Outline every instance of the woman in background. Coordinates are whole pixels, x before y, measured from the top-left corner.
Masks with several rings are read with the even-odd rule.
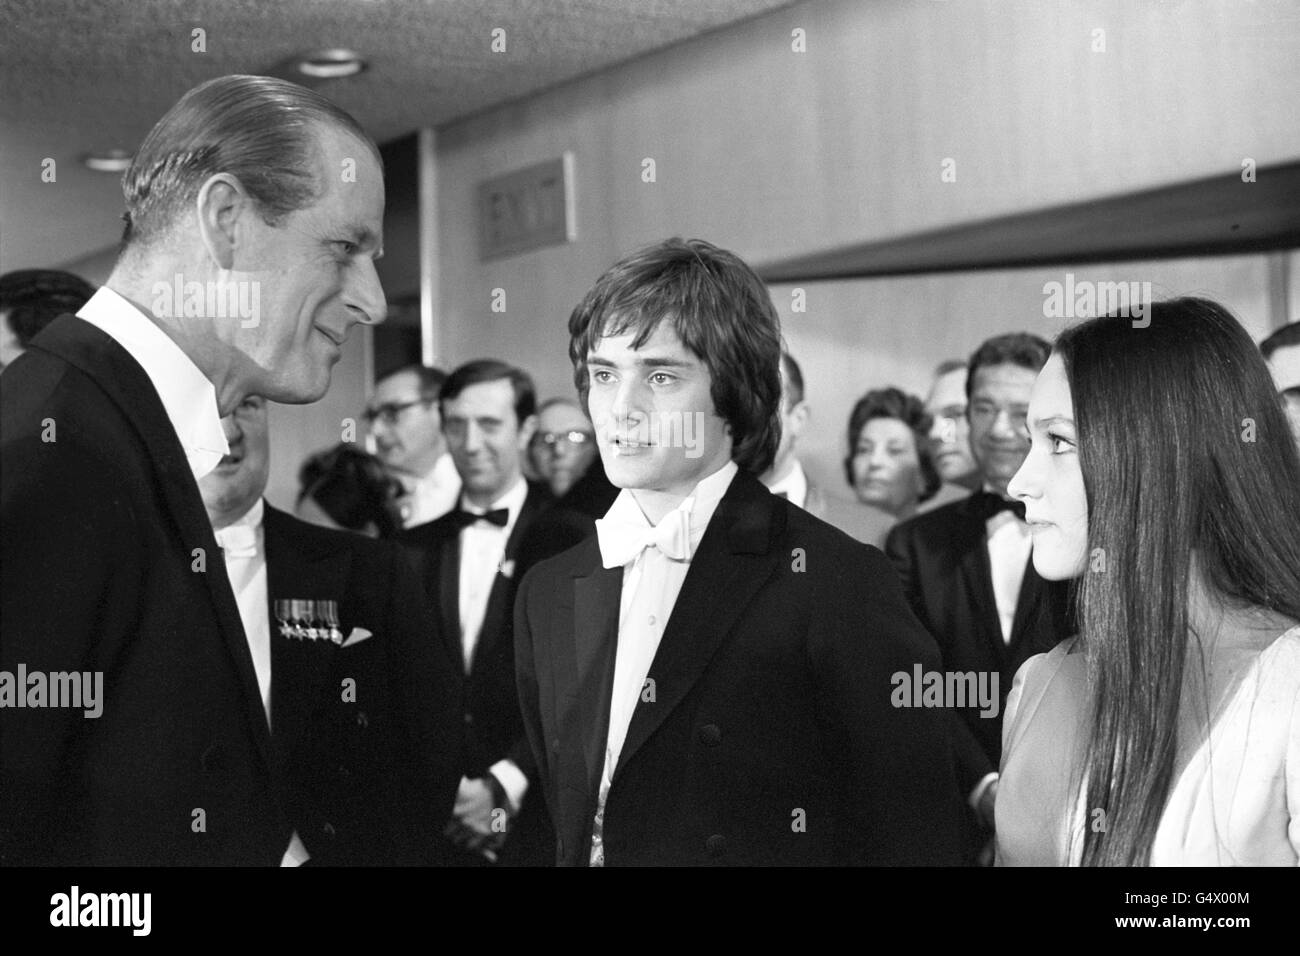
[[[826,520],[861,541],[881,548],[891,527],[915,514],[919,504],[932,498],[942,482],[934,463],[929,435],[933,422],[920,399],[893,387],[868,391],[853,407],[848,426],[848,454],[844,462],[846,478],[859,504],[829,501]]]
[[[321,526],[354,531],[371,537],[388,538],[395,536],[401,527],[395,501],[401,490],[400,484],[390,476],[377,458],[348,444],[342,444],[311,456],[299,471],[300,490],[294,514],[301,519]]]
[[[1032,449],[1008,490],[1026,505],[1036,571],[1051,581],[1081,576],[1077,597],[1081,637],[1025,662],[1007,700],[1002,767],[996,806],[998,859],[1001,864],[1164,865],[1297,865],[1300,850],[1300,460],[1267,368],[1244,329],[1217,303],[1191,298],[1152,304],[1149,328],[1117,315],[1090,320],[1062,334],[1033,388],[1028,420]]]

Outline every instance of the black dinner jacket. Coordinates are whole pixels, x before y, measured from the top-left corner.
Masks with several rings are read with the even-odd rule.
[[[268,728],[235,599],[194,477],[157,393],[142,367],[110,335],[67,314],[43,330],[0,378],[0,669],[103,674],[102,714],[95,719],[73,709],[6,709],[0,747],[0,862],[7,864],[112,865],[277,865],[290,837]]]
[[[444,643],[428,639],[435,627],[423,591],[404,551],[395,543],[310,525],[268,505],[263,515],[271,646],[271,727],[275,753],[284,770],[289,818],[315,865],[429,864],[436,860],[442,824],[450,812],[461,772],[458,763],[462,716],[457,662],[447,658]],[[276,600],[336,600],[343,638],[369,630],[371,635],[345,647],[326,640],[305,640],[281,633],[274,613]]]
[[[770,492],[744,471],[733,479],[699,543],[635,709],[606,803],[603,827],[605,865],[945,864],[958,862],[959,803],[947,725],[939,711],[891,706],[892,674],[938,668],[938,650],[907,607],[892,568],[879,551],[859,543]],[[560,865],[587,865],[607,734],[624,569],[603,569],[597,538],[592,538],[536,566],[523,580],[517,601],[515,633],[520,695],[525,725],[557,832],[556,858]]]
[[[507,540],[502,567],[494,577],[482,626],[468,673],[464,672],[459,613],[459,529],[453,512],[404,532],[400,539],[410,552],[417,571],[438,617],[438,639],[445,642],[447,652],[457,663],[464,680],[464,732],[461,771],[470,780],[482,776],[497,761],[507,757],[531,777],[532,763],[520,718],[516,694],[512,611],[519,578],[514,569],[520,542],[537,516],[552,499],[544,485],[529,481],[525,502]]]
[[[961,709],[957,732],[958,763],[963,790],[969,793],[985,774],[996,771],[1000,763],[1002,714],[1017,669],[1032,655],[1047,652],[1068,635],[1065,584],[1044,582],[1029,559],[1018,598],[1010,643],[1003,640],[991,578],[986,521],[974,508],[975,494],[905,521],[890,532],[884,549],[897,570],[911,608],[937,642],[947,671],[998,673],[1000,702],[996,717],[981,717],[979,706]]]

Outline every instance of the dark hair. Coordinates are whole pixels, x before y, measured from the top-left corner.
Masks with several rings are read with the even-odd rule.
[[[395,500],[402,490],[400,484],[388,474],[377,458],[348,444],[344,443],[307,458],[299,471],[299,505],[306,497],[314,500],[329,517],[341,527],[359,532],[372,522],[383,538],[393,537],[400,529],[395,510]]]
[[[803,400],[805,393],[804,380],[800,366],[788,352],[783,349],[781,353],[781,367],[789,384],[789,389],[786,398],[786,409],[791,408]]]
[[[1020,366],[1036,373],[1040,371],[1050,355],[1051,347],[1046,340],[1030,333],[1009,333],[990,338],[981,344],[972,355],[967,365],[968,373],[965,385],[966,396],[969,403],[978,368],[1010,364]]]
[[[1183,298],[1151,304],[1148,328],[1134,328],[1130,316],[1115,314],[1090,320],[1065,331],[1056,342],[1072,392],[1080,464],[1087,501],[1089,555],[1103,549],[1107,573],[1083,573],[1076,606],[1089,670],[1092,703],[1086,759],[1087,809],[1105,812],[1105,832],[1086,828],[1082,862],[1092,865],[1146,865],[1177,767],[1178,719],[1189,645],[1189,592],[1202,583],[1211,595],[1230,604],[1252,605],[1300,619],[1300,459],[1266,364],[1247,333],[1225,308],[1207,299]],[[1254,440],[1243,440],[1244,417],[1253,421]]]
[[[96,289],[82,278],[64,271],[43,269],[15,270],[0,277],[0,312],[8,312],[7,319],[21,347],[26,348],[30,342],[43,328],[60,315],[78,311],[93,295]]]
[[[446,401],[457,396],[469,385],[508,379],[512,387],[514,396],[514,408],[517,426],[521,424],[529,417],[536,413],[536,391],[531,377],[523,370],[496,359],[479,359],[464,364],[454,370],[443,383],[439,394],[440,410]]]
[[[312,204],[321,194],[317,133],[322,126],[334,126],[356,137],[382,165],[378,149],[353,117],[317,92],[281,79],[265,76],[231,75],[214,78],[191,89],[162,117],[145,138],[122,179],[126,208],[123,248],[152,241],[165,233],[185,208],[193,203],[204,181],[222,172],[235,176],[255,202],[265,222],[275,226],[284,215]]]
[[[1284,347],[1300,346],[1300,320],[1283,326],[1275,330],[1259,344],[1259,348],[1265,359],[1271,359],[1274,352],[1278,349]]]
[[[407,374],[412,374],[416,376],[418,390],[422,400],[428,401],[437,399],[448,376],[445,372],[438,368],[417,363],[413,363],[396,368],[378,377],[376,383],[385,381],[398,375]]]
[[[933,424],[933,417],[926,411],[922,400],[893,387],[869,391],[857,401],[851,412],[848,428],[848,452],[844,462],[846,479],[851,488],[854,484],[852,463],[858,438],[864,426],[873,419],[886,418],[902,421],[912,432],[924,485],[919,501],[927,501],[939,491],[942,481],[933,460],[929,440],[929,433]]]
[[[733,444],[732,458],[738,466],[756,475],[765,472],[773,462],[780,438],[780,323],[766,287],[750,267],[732,253],[699,239],[671,238],[625,257],[604,273],[571,314],[569,353],[579,394],[589,415],[587,357],[601,338],[635,332],[632,347],[640,349],[666,318],[684,346],[701,359],[711,375],[711,397],[717,414],[729,424]]]

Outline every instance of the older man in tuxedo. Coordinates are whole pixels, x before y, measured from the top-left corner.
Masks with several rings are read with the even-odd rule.
[[[447,824],[447,862],[470,865],[491,862],[525,865],[544,861],[543,842],[548,829],[541,799],[533,790],[533,767],[516,700],[512,609],[518,580],[515,570],[522,538],[551,498],[545,486],[525,480],[521,462],[536,427],[536,396],[531,378],[522,370],[496,360],[477,360],[455,369],[443,384],[439,400],[444,432],[463,487],[458,508],[438,519],[405,532],[402,539],[411,550],[423,582],[440,615],[441,636],[464,676],[463,761],[455,808]]]
[[[220,421],[251,394],[296,404],[322,397],[351,327],[383,320],[386,306],[373,261],[380,252],[385,190],[378,150],[352,118],[315,92],[268,77],[230,76],[209,81],[188,92],[144,139],[123,181],[128,221],[122,252],[106,285],[77,313],[56,319],[0,377],[4,469],[0,470],[0,662],[6,672],[102,674],[102,715],[91,720],[69,709],[31,707],[6,711],[0,772],[0,862],[59,864],[278,864],[291,843],[293,828],[248,642],[197,484],[230,451]]]
[[[461,722],[460,680],[441,642],[429,640],[436,627],[414,571],[399,545],[309,524],[270,506],[262,498],[269,475],[268,415],[265,401],[251,396],[222,421],[231,452],[198,483],[235,595],[268,720],[293,837],[283,864],[387,865],[436,862],[441,821],[450,810],[458,781]]]
[[[939,711],[893,706],[894,675],[939,666],[935,645],[908,609],[894,573],[881,553],[854,541],[760,484],[779,444],[780,325],[763,282],[738,258],[703,241],[673,239],[619,261],[599,280],[570,317],[570,354],[608,476],[622,491],[589,540],[536,566],[523,581],[516,605],[517,673],[525,728],[557,830],[556,860],[562,865],[944,864],[956,861],[958,799],[945,720]]]
[[[937,640],[946,670],[997,676],[999,694],[998,707],[968,706],[958,712],[954,725],[960,781],[969,806],[966,834],[967,861],[988,860],[1001,747],[1002,710],[1018,667],[1030,656],[1048,651],[1068,634],[1066,584],[1045,582],[1034,569],[1031,558],[1032,544],[1022,504],[1007,497],[1007,485],[1030,449],[1025,421],[1032,384],[1051,351],[1047,341],[1026,332],[989,338],[971,356],[967,381],[970,450],[980,471],[981,490],[903,523],[890,532],[884,548],[897,569],[912,610]]]

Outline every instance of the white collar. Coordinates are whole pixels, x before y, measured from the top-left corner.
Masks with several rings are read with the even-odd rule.
[[[150,319],[125,298],[107,287],[101,287],[76,314],[80,318],[100,329],[119,343],[143,369],[153,385],[184,451],[196,481],[211,472],[229,451],[216,401],[214,386],[183,350]]]
[[[806,499],[808,486],[806,475],[798,459],[795,459],[791,470],[783,479],[768,486],[768,490],[774,495],[784,492],[789,501],[802,507]]]
[[[526,480],[521,476],[511,488],[494,500],[488,508],[483,508],[469,502],[462,491],[461,507],[466,511],[473,514],[484,514],[489,511],[505,508],[509,513],[509,521],[513,522],[515,518],[522,508],[527,496],[528,488]]]
[[[262,525],[264,517],[264,499],[259,496],[253,505],[241,516],[225,527],[246,526],[256,529]]]
[[[716,509],[739,469],[734,461],[729,460],[712,474],[700,480],[693,491],[673,510],[686,511],[690,514],[691,548],[693,553]],[[617,523],[628,522],[650,528],[651,524],[637,503],[630,489],[623,489],[604,517]]]

